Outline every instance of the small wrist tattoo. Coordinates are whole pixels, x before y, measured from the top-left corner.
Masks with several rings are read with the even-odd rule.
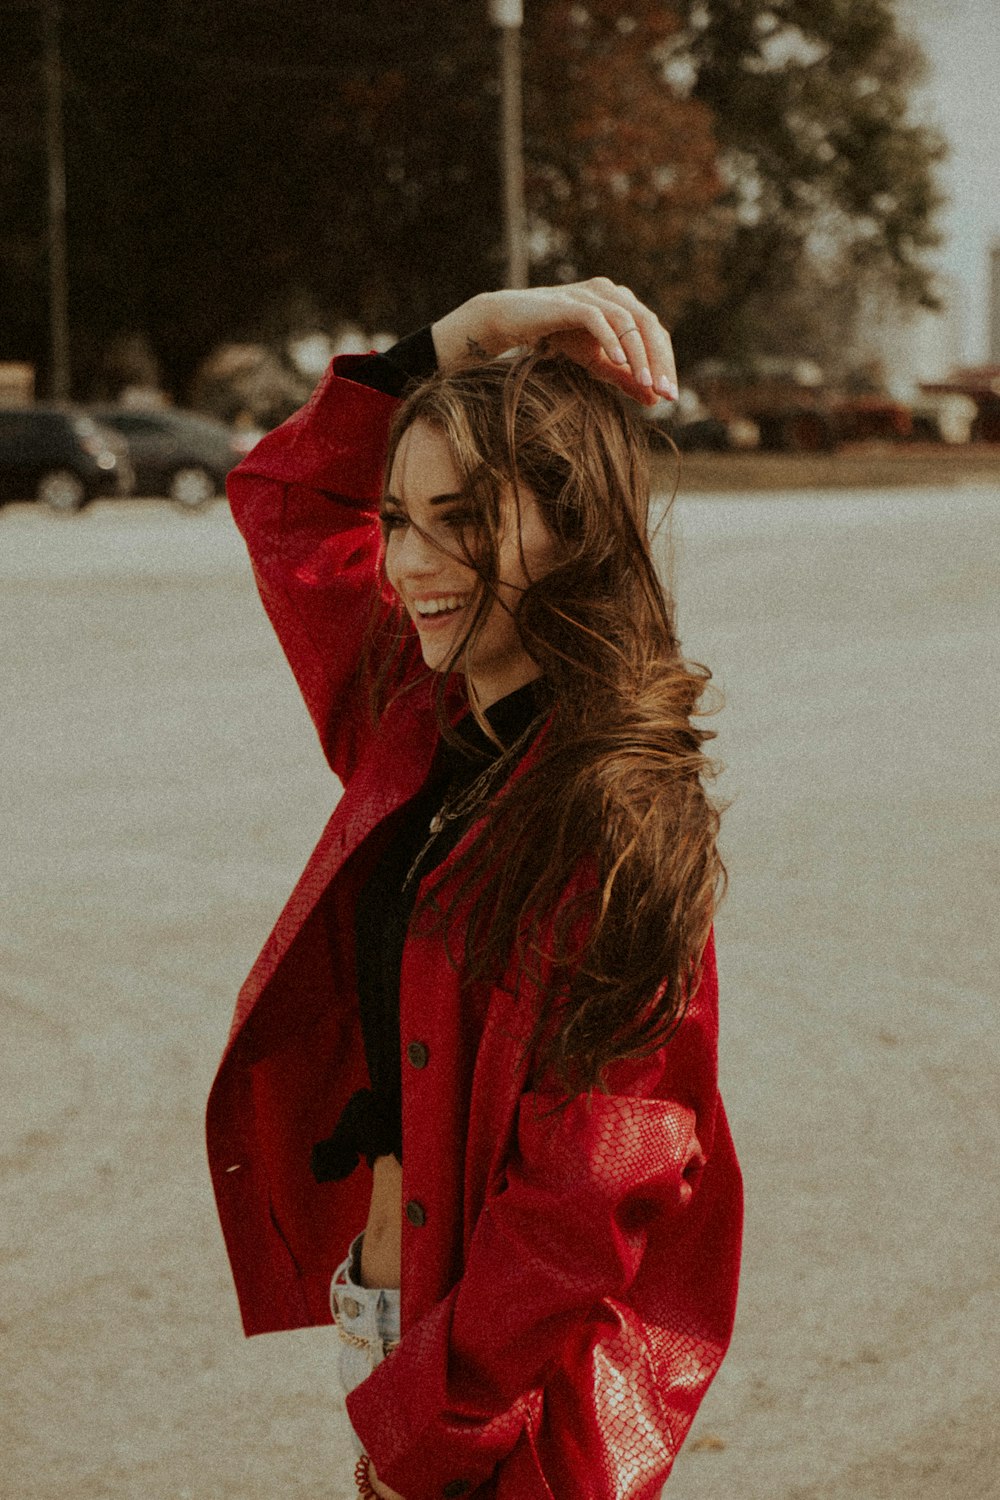
[[[488,353],[478,341],[471,336],[467,338],[467,351],[470,357],[483,361],[488,361],[489,357]]]

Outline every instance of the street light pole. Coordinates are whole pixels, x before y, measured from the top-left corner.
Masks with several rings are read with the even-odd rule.
[[[498,27],[501,94],[501,158],[503,182],[505,238],[507,266],[506,287],[519,288],[528,286],[528,262],[524,192],[521,59],[522,0],[490,0],[490,15],[493,25]]]
[[[60,0],[41,0],[44,41],[43,58],[46,104],[46,143],[48,194],[48,264],[51,367],[50,386],[52,399],[59,401],[68,400],[70,393],[70,359],[69,354],[65,160],[64,156],[62,68],[60,50]]]

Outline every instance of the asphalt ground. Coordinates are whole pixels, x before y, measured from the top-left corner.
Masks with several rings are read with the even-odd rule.
[[[982,1500],[1000,1494],[998,1260],[998,712],[1000,484],[687,497],[676,507],[674,571],[686,652],[711,665],[726,702],[716,721],[731,889],[717,921],[722,1001],[721,1079],[746,1178],[748,1212],[741,1300],[733,1346],[666,1489],[672,1500]],[[0,1496],[15,1500],[343,1500],[354,1494],[342,1414],[329,1394],[337,1344],[330,1329],[243,1340],[205,1165],[202,1112],[237,992],[338,795],[254,590],[243,550],[222,503],[189,517],[160,502],[104,502],[67,519],[21,504],[0,513],[4,801],[0,1089]]]

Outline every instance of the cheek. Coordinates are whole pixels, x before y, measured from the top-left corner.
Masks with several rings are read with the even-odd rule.
[[[398,570],[398,546],[395,533],[390,533],[383,546],[383,571],[388,584],[398,593],[396,581]]]
[[[557,546],[555,539],[545,530],[534,530],[524,533],[520,547],[515,537],[501,548],[501,579],[520,587],[545,575],[556,562]]]
[[[509,511],[505,518],[507,525],[501,537],[500,546],[503,578],[522,585],[547,573],[554,564],[559,550],[559,541],[547,524],[537,498],[530,491],[522,499],[519,529],[516,516]]]

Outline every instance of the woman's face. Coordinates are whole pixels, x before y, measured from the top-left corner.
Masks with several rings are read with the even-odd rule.
[[[477,573],[460,559],[463,534],[470,551],[475,552],[474,518],[446,438],[430,424],[418,419],[405,432],[396,451],[381,515],[386,532],[386,574],[418,631],[425,663],[434,670],[443,671],[454,648],[468,628],[471,603],[482,586]],[[522,487],[518,506],[512,490],[502,497],[498,592],[472,651],[471,674],[482,709],[539,675],[539,668],[524,649],[511,614],[527,582],[544,574],[555,561],[557,542],[543,520],[535,494]]]

